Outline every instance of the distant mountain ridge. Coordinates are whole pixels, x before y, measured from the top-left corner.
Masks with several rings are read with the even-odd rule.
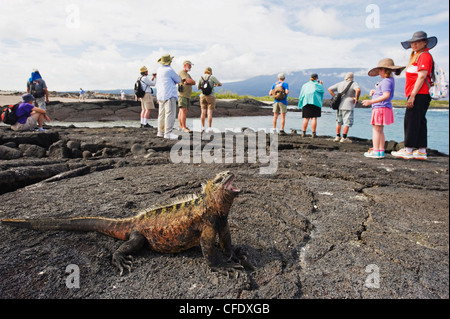
[[[309,81],[311,73],[317,73],[320,80],[324,82],[325,93],[324,98],[332,98],[327,89],[334,84],[343,81],[346,73],[349,72],[354,72],[354,80],[358,83],[362,91],[360,95],[369,94],[370,90],[374,88],[376,83],[382,79],[379,76],[375,77],[370,77],[367,75],[368,69],[358,68],[324,68],[320,69],[307,69],[289,73],[285,73],[286,77],[286,81],[289,85],[290,93],[288,96],[298,98],[302,85]],[[277,74],[272,75],[263,75],[254,77],[241,81],[224,83],[217,91],[231,92],[240,95],[248,95],[257,97],[262,96],[267,96],[272,86],[277,80]],[[396,77],[396,85],[394,99],[400,100],[405,99],[404,93],[405,85],[405,77]],[[120,94],[121,89],[115,90],[96,90],[96,92],[103,93]],[[128,95],[133,95],[134,91],[131,89],[122,89]],[[220,75],[216,76],[220,79]]]
[[[286,79],[285,81],[289,84],[290,92],[289,96],[297,98],[299,96],[302,85],[310,80],[310,75],[314,73],[318,73],[319,79],[324,82],[325,98],[332,98],[327,89],[331,86],[339,82],[343,81],[347,72],[354,72],[354,79],[359,85],[361,89],[361,95],[368,94],[382,78],[378,77],[369,77],[367,74],[368,70],[361,68],[327,68],[325,69],[307,69],[295,72],[285,73]],[[225,91],[230,91],[240,95],[267,96],[271,87],[277,80],[277,74],[272,75],[266,75],[254,77],[243,81],[227,83],[224,83],[222,89]],[[405,99],[404,93],[405,85],[405,77],[396,77],[396,85],[394,99]]]

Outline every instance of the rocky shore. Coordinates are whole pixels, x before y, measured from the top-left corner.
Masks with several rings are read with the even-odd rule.
[[[165,255],[143,250],[134,256],[132,273],[121,277],[111,262],[111,255],[122,242],[96,233],[40,232],[0,226],[0,298],[236,298],[240,299],[275,298],[289,299],[342,298],[370,299],[375,298],[449,298],[449,156],[430,150],[429,161],[404,161],[388,156],[382,160],[366,159],[363,154],[370,146],[370,141],[354,139],[352,144],[334,143],[331,137],[303,138],[296,133],[278,137],[276,170],[270,174],[261,174],[261,168],[269,165],[259,157],[254,161],[226,163],[225,134],[206,136],[201,142],[201,148],[210,154],[212,140],[221,142],[222,154],[212,163],[203,162],[174,163],[170,152],[181,142],[158,139],[154,129],[53,127],[47,132],[14,132],[5,126],[0,126],[0,218],[33,218],[87,216],[127,217],[155,204],[166,202],[174,197],[198,192],[203,183],[225,169],[237,174],[234,184],[243,191],[231,207],[230,222],[233,245],[241,250],[255,267],[255,272],[241,271],[236,279],[209,270],[198,247],[182,253]],[[75,112],[65,103],[60,110],[52,106],[53,118],[66,116],[84,121],[79,113],[91,113],[82,108]],[[80,288],[68,288],[66,268],[74,264],[80,269]],[[96,115],[108,120],[133,113],[118,102],[109,114]],[[254,106],[247,104],[228,105],[230,116],[245,106],[247,111]],[[389,150],[397,149],[402,145],[392,141],[387,144]],[[253,132],[235,133],[249,143],[248,138]],[[184,136],[190,149],[194,148],[192,137]],[[270,153],[272,142],[266,135],[266,151]],[[245,148],[246,159],[252,156]]]

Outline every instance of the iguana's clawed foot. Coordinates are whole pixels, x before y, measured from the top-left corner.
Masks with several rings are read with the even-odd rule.
[[[126,256],[122,254],[118,253],[114,253],[112,259],[112,263],[118,268],[120,272],[120,276],[122,276],[125,269],[127,269],[130,274],[131,272],[132,260],[132,256]]]
[[[240,264],[229,261],[225,262],[216,266],[211,266],[210,268],[213,272],[217,272],[227,276],[229,278],[235,278],[235,279],[239,277],[239,270],[244,270],[244,267]]]
[[[247,260],[247,256],[245,253],[241,252],[241,248],[239,247],[235,249],[233,256],[232,256],[229,258],[236,262],[237,262],[241,265],[242,265],[244,269],[251,272],[255,271],[255,269],[253,265]]]

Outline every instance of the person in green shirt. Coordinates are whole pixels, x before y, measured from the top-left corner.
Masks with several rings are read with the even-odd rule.
[[[300,93],[298,107],[302,110],[303,126],[302,138],[306,136],[306,130],[311,118],[312,138],[316,137],[317,122],[317,118],[321,116],[321,107],[322,109],[324,91],[323,86],[323,82],[318,80],[318,74],[312,74],[310,80],[303,85]]]
[[[183,69],[179,73],[180,79],[181,77],[181,82],[178,86],[178,97],[179,97],[178,101],[179,111],[178,115],[179,125],[180,130],[184,132],[190,132],[186,125],[186,120],[188,109],[191,105],[190,99],[192,92],[192,86],[196,84],[195,80],[192,79],[188,72],[190,71],[193,65],[189,60],[183,61]]]

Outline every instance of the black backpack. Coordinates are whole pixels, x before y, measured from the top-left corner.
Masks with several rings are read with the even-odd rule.
[[[39,79],[36,80],[31,82],[30,85],[30,93],[36,98],[41,98],[41,97],[45,96],[45,91],[43,86]]]
[[[145,90],[142,87],[141,80],[143,76],[140,76],[135,83],[134,87],[134,91],[135,95],[139,98],[143,98],[145,94]]]
[[[206,80],[202,78],[203,79],[203,83],[201,87],[201,92],[202,90],[203,95],[210,95],[212,93],[212,89],[213,89],[209,81],[209,80],[211,76],[210,74],[209,76]]]
[[[16,123],[18,119],[16,113],[18,107],[20,103],[19,104],[3,106],[0,110],[0,117],[2,122],[6,124],[12,125],[16,124]]]
[[[343,92],[335,94],[332,98],[331,101],[331,108],[334,110],[338,110],[343,96],[345,95],[353,83],[353,81],[351,81]]]

